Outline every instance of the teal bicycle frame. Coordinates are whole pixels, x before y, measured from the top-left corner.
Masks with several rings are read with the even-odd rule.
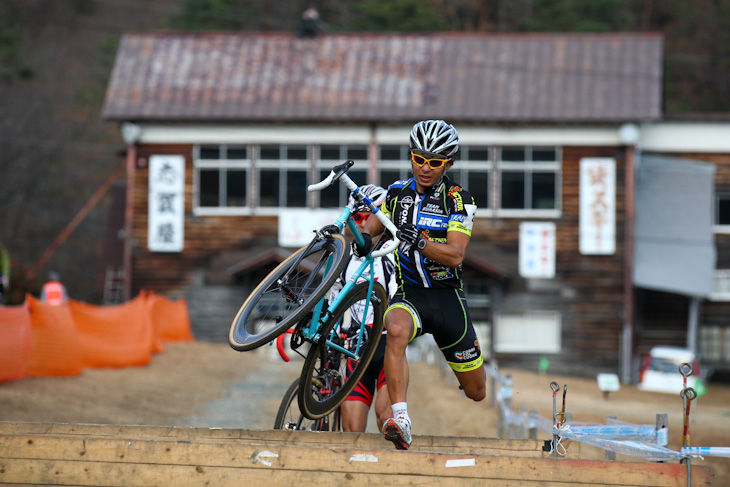
[[[314,306],[312,318],[309,325],[302,330],[302,336],[316,343],[322,338],[319,333],[320,328],[327,324],[334,311],[343,300],[346,295],[353,289],[368,267],[370,268],[368,290],[357,342],[354,352],[346,349],[326,339],[324,344],[355,360],[359,360],[359,352],[368,311],[375,281],[374,270],[374,258],[385,254],[396,249],[399,242],[396,237],[390,250],[380,250],[368,253],[363,262],[354,274],[345,284],[333,301],[324,309],[327,296],[325,296]],[[367,204],[374,215],[390,230],[392,235],[396,235],[396,228],[365,195],[360,194],[359,189],[345,172],[346,168],[340,173],[333,170],[325,180],[317,184],[309,186],[309,191],[319,190],[330,185],[336,179],[340,179],[351,191],[354,196]],[[343,231],[346,224],[352,233],[358,245],[364,245],[364,239],[351,217],[353,209],[349,207],[344,208],[333,224]],[[325,273],[329,270],[331,263],[327,262]],[[346,165],[352,161],[347,161]]]

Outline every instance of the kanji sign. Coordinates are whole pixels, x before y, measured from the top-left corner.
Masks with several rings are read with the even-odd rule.
[[[158,252],[182,252],[184,245],[184,198],[185,162],[182,156],[168,156],[156,155],[149,158],[148,244],[148,250]]]
[[[615,253],[616,247],[616,161],[611,158],[583,158],[580,162],[580,209],[579,232],[579,249],[581,254],[588,255],[610,255]]]

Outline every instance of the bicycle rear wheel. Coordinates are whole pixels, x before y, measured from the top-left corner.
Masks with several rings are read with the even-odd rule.
[[[346,237],[341,234],[335,234],[316,243],[310,248],[304,247],[287,258],[268,275],[250,294],[239,310],[232,323],[229,334],[229,342],[232,348],[241,351],[252,350],[272,340],[304,318],[314,307],[317,302],[327,293],[343,270],[349,258],[349,246]]]
[[[283,398],[278,411],[273,429],[316,431],[339,431],[340,425],[339,408],[330,414],[315,420],[311,420],[305,417],[300,411],[298,404],[299,378],[290,385]]]
[[[368,282],[363,282],[356,285],[335,310],[327,325],[319,332],[336,345],[349,350],[355,350],[359,339],[362,338],[359,345],[359,360],[351,359],[344,353],[326,344],[324,338],[311,347],[304,364],[300,382],[299,407],[301,412],[310,419],[318,419],[330,413],[338,407],[354,389],[368,366],[375,352],[382,333],[384,313],[387,303],[387,293],[381,284],[375,282],[369,300],[369,315],[372,319],[372,326],[362,336],[358,333],[348,336],[341,331],[353,323],[359,330],[359,321],[356,317],[362,315],[362,308],[367,301]],[[311,391],[327,391],[326,394],[315,394]]]

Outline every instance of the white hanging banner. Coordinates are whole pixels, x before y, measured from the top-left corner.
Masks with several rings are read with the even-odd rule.
[[[583,158],[580,162],[580,209],[579,232],[579,250],[582,255],[610,255],[616,252],[616,163],[614,158]]]
[[[293,247],[297,248],[308,244],[315,235],[314,230],[317,230],[328,224],[332,224],[340,214],[342,210],[300,209],[283,209],[279,212],[278,219],[278,245],[282,247]]]
[[[173,155],[154,155],[149,158],[149,192],[148,215],[148,250],[156,252],[182,252],[184,245],[184,201],[185,161],[183,156]]]
[[[555,274],[556,232],[556,225],[551,222],[521,222],[520,226],[519,249],[519,274],[525,278],[553,278]]]

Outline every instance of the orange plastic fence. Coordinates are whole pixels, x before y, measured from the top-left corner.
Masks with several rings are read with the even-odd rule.
[[[70,300],[66,304],[53,306],[27,295],[25,305],[12,307],[0,306],[0,382],[31,376],[62,376],[77,375],[86,367],[119,367],[143,365],[150,362],[152,354],[163,350],[163,343],[169,341],[193,341],[186,303],[183,299],[173,301],[163,296],[143,291],[135,299],[118,306],[97,306]]]
[[[25,378],[27,374],[28,361],[31,345],[31,324],[30,315],[27,304],[17,306],[0,306],[0,382]]]
[[[147,298],[155,334],[156,337],[164,342],[170,341],[181,342],[195,341],[191,331],[191,324],[189,318],[187,304],[183,298],[174,301],[153,292],[148,292]]]
[[[82,363],[84,367],[117,367],[145,365],[150,362],[152,354],[155,349],[155,343],[151,321],[146,306],[146,297],[142,294],[128,302],[114,306],[98,306],[70,300],[69,306],[80,340],[82,355]]]
[[[29,304],[32,327],[32,343],[31,352],[28,363],[28,376],[68,376],[77,375],[82,372],[82,358],[79,337],[68,304],[53,306],[28,295],[25,300]]]

